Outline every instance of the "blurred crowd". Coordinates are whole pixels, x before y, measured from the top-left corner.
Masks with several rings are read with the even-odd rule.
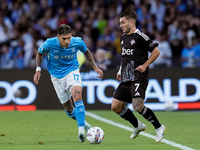
[[[146,34],[153,40],[159,42],[159,48],[161,52],[160,57],[149,67],[153,68],[177,66],[188,67],[200,67],[200,0],[0,0],[0,69],[12,69],[35,68],[35,58],[38,47],[48,38],[56,36],[56,30],[59,25],[64,23],[71,26],[73,31],[73,36],[80,36],[84,41],[93,54],[98,66],[104,70],[111,68],[118,68],[120,64],[121,51],[120,46],[120,37],[122,33],[119,27],[119,14],[126,10],[134,10],[137,14],[138,18],[136,23],[138,28]],[[41,68],[46,69],[46,57],[45,57]],[[89,67],[87,61],[80,67],[85,68]]]

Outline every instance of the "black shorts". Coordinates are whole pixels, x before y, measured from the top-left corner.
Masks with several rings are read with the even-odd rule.
[[[144,99],[145,99],[145,95],[146,87],[145,87],[140,83],[142,82],[131,81],[133,82],[121,82],[115,91],[113,96],[115,99],[129,103],[132,103],[132,98],[139,97],[143,98]]]

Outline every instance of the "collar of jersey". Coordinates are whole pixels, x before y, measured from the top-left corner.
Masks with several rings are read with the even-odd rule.
[[[134,33],[130,34],[131,35],[135,33],[139,31],[137,28],[134,32]],[[123,35],[126,34],[127,35],[125,32]]]
[[[135,33],[139,30],[137,29],[133,32]]]

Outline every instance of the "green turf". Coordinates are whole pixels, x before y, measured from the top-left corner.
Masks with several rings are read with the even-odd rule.
[[[139,137],[133,140],[129,139],[131,132],[108,124],[102,122],[94,119],[86,115],[86,120],[94,126],[100,126],[104,130],[105,134],[105,138],[103,143],[97,145],[91,144],[88,142],[81,143],[78,141],[77,130],[77,126],[76,122],[67,117],[64,111],[50,111],[42,110],[44,111],[28,112],[19,112],[15,111],[11,112],[0,112],[0,150],[103,150],[123,150],[127,149],[148,150],[168,150],[179,149],[163,143],[155,143],[155,140],[139,135]],[[200,131],[199,127],[200,123],[200,112],[155,112],[160,121],[167,127],[167,131],[165,135],[165,139],[187,146],[194,149],[200,149]],[[111,111],[89,111],[103,117],[114,121],[131,127],[130,124],[119,117]],[[140,121],[144,122],[147,126],[146,132],[155,135],[155,131],[153,127],[150,123],[145,120],[141,116],[134,112]]]

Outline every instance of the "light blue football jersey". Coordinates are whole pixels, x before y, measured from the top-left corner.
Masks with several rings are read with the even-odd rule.
[[[58,78],[62,78],[70,72],[78,69],[79,68],[79,64],[77,60],[77,51],[79,50],[84,53],[85,52],[87,51],[87,47],[83,40],[79,37],[73,37],[72,35],[71,40],[69,46],[65,48],[61,47],[60,44],[59,39],[56,37],[50,38],[45,41],[38,49],[39,53],[43,54],[47,53],[47,66],[49,73],[53,76]]]

